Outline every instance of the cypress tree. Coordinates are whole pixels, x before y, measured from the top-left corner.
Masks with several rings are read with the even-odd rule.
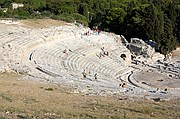
[[[176,48],[176,41],[174,36],[173,35],[173,29],[172,22],[168,17],[167,15],[164,15],[164,22],[165,20],[164,25],[164,33],[163,38],[161,42],[161,51],[163,54],[167,54],[168,53]]]

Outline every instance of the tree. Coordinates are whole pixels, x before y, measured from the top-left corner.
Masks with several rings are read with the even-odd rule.
[[[175,4],[171,3],[170,3],[167,8],[167,12],[166,10],[167,13],[166,13],[169,19],[171,20],[172,24],[172,28],[174,29],[176,24],[175,24],[177,16],[177,14],[175,8]]]
[[[27,4],[31,6],[33,10],[40,10],[44,8],[45,6],[46,8],[46,1],[44,0],[28,0],[27,3]]]
[[[161,45],[161,52],[164,54],[166,54],[175,49],[177,44],[175,37],[173,35],[173,29],[172,22],[168,17],[167,15],[164,15],[164,22],[165,20],[164,25],[164,34],[162,38]]]
[[[89,11],[86,3],[80,3],[79,6],[78,13],[84,16],[89,20]]]
[[[158,45],[159,48],[161,44],[160,43],[162,39],[162,38],[164,35],[164,15],[162,11],[159,11],[157,15],[157,19],[155,24],[155,28],[154,31],[155,29],[154,36],[154,40]]]
[[[145,23],[145,27],[144,25],[146,33],[148,39],[155,39],[155,32],[158,32],[156,31],[155,30],[155,26],[157,26],[158,21],[157,16],[157,12],[156,7],[152,4],[150,5],[146,8]]]
[[[3,15],[3,11],[1,9],[0,11],[0,17],[4,16]]]
[[[176,47],[176,41],[180,41],[180,0],[0,0],[0,5],[3,7],[7,7],[11,8],[11,3],[14,2],[22,3],[25,5],[24,8],[19,8],[16,10],[9,9],[7,13],[0,13],[0,17],[32,18],[37,16],[49,17],[56,19],[64,20],[69,22],[73,22],[75,20],[79,22],[91,26],[89,27],[97,26],[104,30],[124,35],[128,39],[133,37],[137,37],[143,39],[150,39],[155,40],[163,53],[167,53]],[[38,11],[42,14],[38,16],[35,11]]]
[[[120,30],[122,25],[124,21],[124,19],[127,13],[121,8],[111,8],[104,17],[104,23],[103,21],[104,26],[102,27],[106,28],[110,28],[108,29],[117,33],[119,33],[122,31]]]

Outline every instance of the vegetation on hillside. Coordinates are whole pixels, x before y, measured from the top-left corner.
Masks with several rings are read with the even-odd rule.
[[[10,17],[22,19],[29,18],[38,18],[49,17],[54,19],[63,20],[68,22],[72,22],[76,21],[81,23],[85,25],[89,25],[90,27],[97,26],[101,29],[107,31],[113,32],[124,35],[128,40],[132,37],[137,37],[142,39],[147,40],[151,39],[157,42],[159,49],[161,53],[166,54],[173,50],[180,42],[180,0],[0,0],[0,4],[2,8],[9,8],[7,12],[5,13],[0,10],[0,17]],[[11,5],[12,1],[13,2],[23,3],[25,5],[23,8],[19,8],[15,10],[12,10]]]

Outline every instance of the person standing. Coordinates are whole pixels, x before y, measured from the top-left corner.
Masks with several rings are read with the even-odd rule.
[[[95,73],[94,76],[95,80],[97,80],[97,73]]]
[[[87,74],[85,70],[82,72],[83,78],[86,78],[87,76]]]

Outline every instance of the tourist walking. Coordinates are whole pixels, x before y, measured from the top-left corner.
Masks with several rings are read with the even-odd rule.
[[[94,76],[95,80],[97,80],[97,73],[95,73]]]
[[[83,78],[86,78],[87,76],[87,74],[85,70],[82,72]]]

